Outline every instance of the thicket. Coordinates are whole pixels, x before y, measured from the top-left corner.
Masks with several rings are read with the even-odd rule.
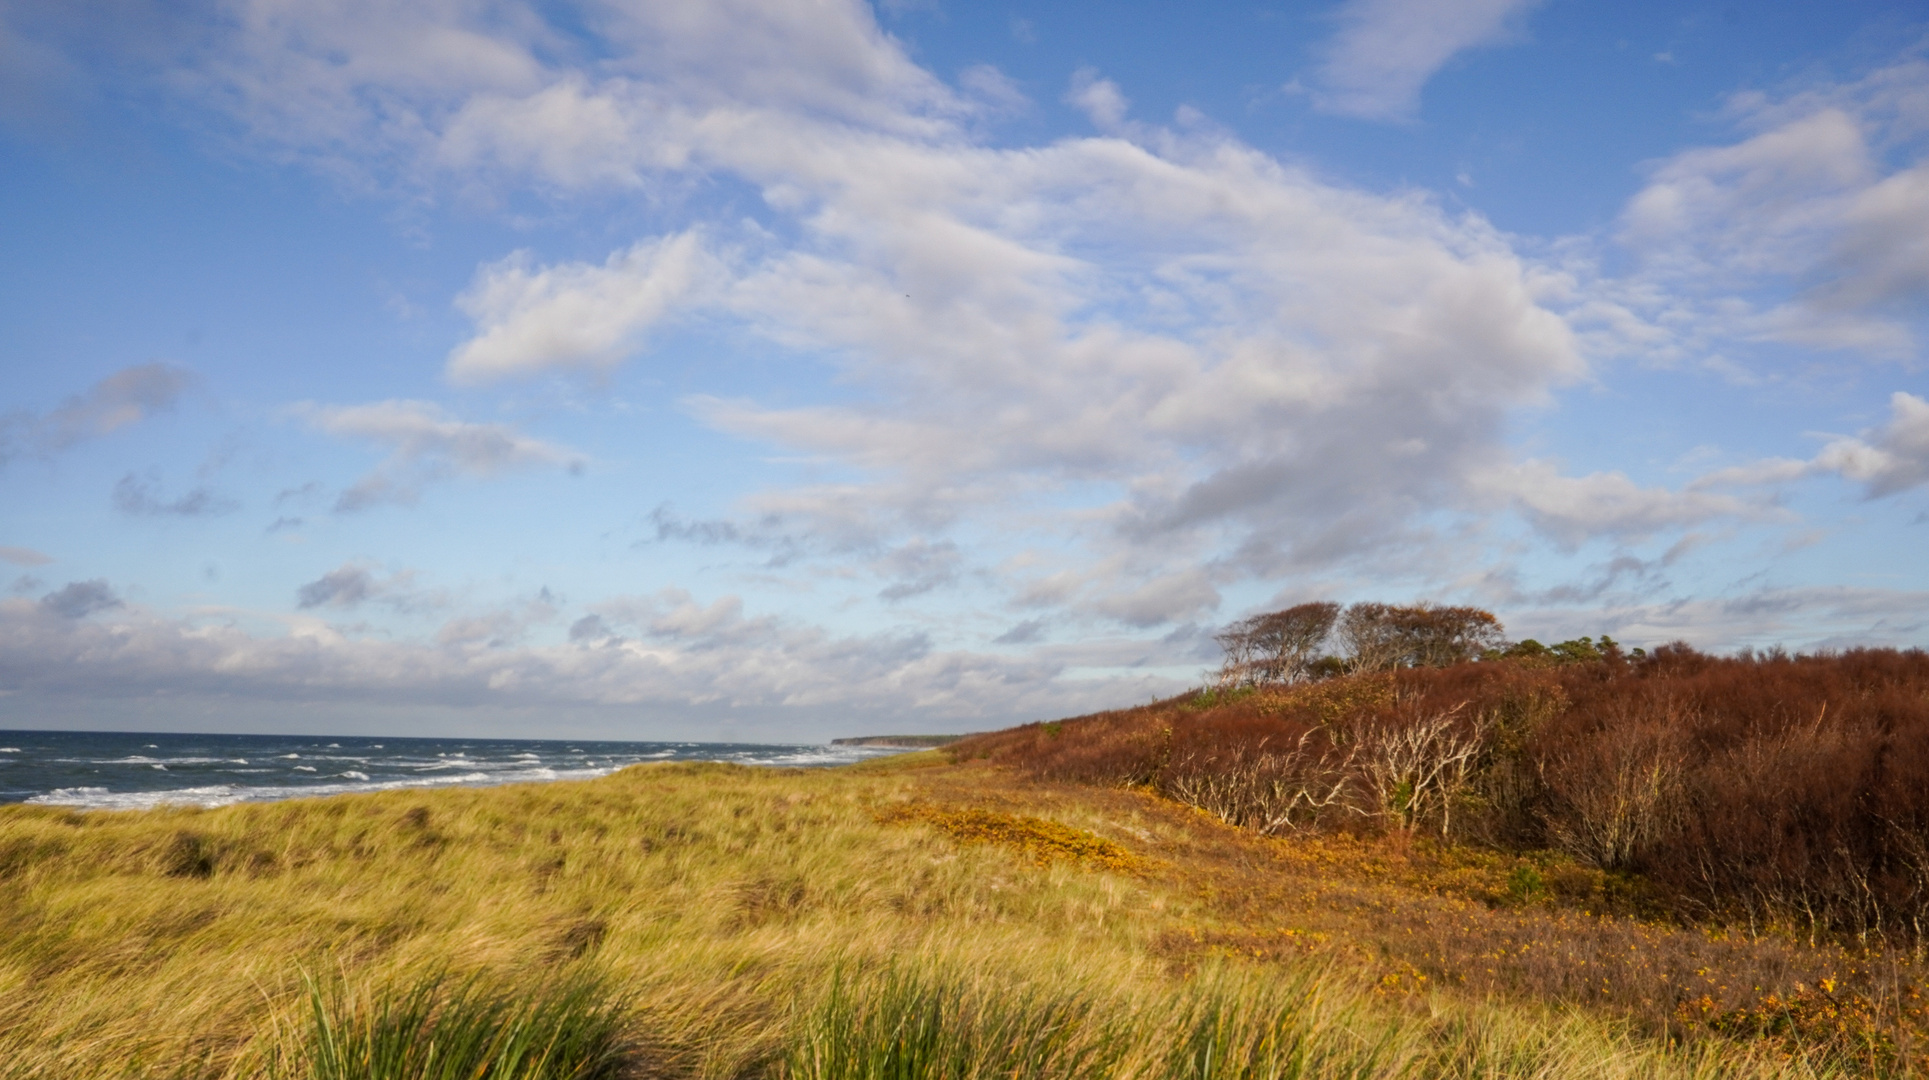
[[[1924,948],[1929,942],[1929,653],[1873,649],[1802,657],[1777,652],[1718,658],[1676,643],[1636,657],[1603,640],[1487,651],[1487,660],[1373,671],[1327,679],[1198,692],[1153,705],[973,737],[951,749],[955,757],[992,758],[1044,778],[1144,787],[1267,835],[1306,830],[1421,834],[1515,852],[1556,849],[1600,869],[1641,875],[1676,915],[1763,930],[1774,927]]]

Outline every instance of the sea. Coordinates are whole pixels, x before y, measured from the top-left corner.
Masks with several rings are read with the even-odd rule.
[[[851,763],[895,751],[849,746],[532,740],[0,731],[0,803],[24,803],[95,809],[142,809],[168,804],[215,807],[237,803],[395,789],[487,785],[599,777],[630,765],[649,762],[716,761],[762,766],[826,766]]]

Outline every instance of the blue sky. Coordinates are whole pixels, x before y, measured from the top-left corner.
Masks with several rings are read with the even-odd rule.
[[[1929,6],[1895,3],[1595,4],[1569,0],[1363,0],[1297,5],[650,2],[127,0],[86,6],[0,3],[0,686],[0,726],[807,740],[877,730],[968,730],[1140,701],[1191,685],[1217,657],[1209,635],[1230,619],[1303,599],[1453,601],[1494,609],[1517,638],[1609,633],[1631,644],[1812,648],[1929,645],[1929,377]]]

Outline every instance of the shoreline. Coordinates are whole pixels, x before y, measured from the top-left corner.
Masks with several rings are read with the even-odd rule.
[[[180,733],[0,732],[0,802],[90,810],[138,810],[164,806],[204,808],[391,790],[427,790],[590,779],[639,763],[715,761],[780,768],[826,767],[853,763],[907,749],[796,743],[777,744],[567,740],[452,739],[234,735]]]

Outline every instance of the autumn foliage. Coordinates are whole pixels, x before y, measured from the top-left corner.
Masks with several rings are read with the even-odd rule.
[[[1632,658],[1608,643],[1529,649],[1441,667],[1394,667],[1327,679],[1216,688],[1141,707],[977,736],[953,747],[953,755],[1005,762],[1039,777],[1148,788],[1260,833],[1403,833],[1515,852],[1555,849],[1603,870],[1638,874],[1679,918],[1921,945],[1929,928],[1929,653],[1865,649],[1810,657],[1770,653],[1720,659],[1677,644]]]

